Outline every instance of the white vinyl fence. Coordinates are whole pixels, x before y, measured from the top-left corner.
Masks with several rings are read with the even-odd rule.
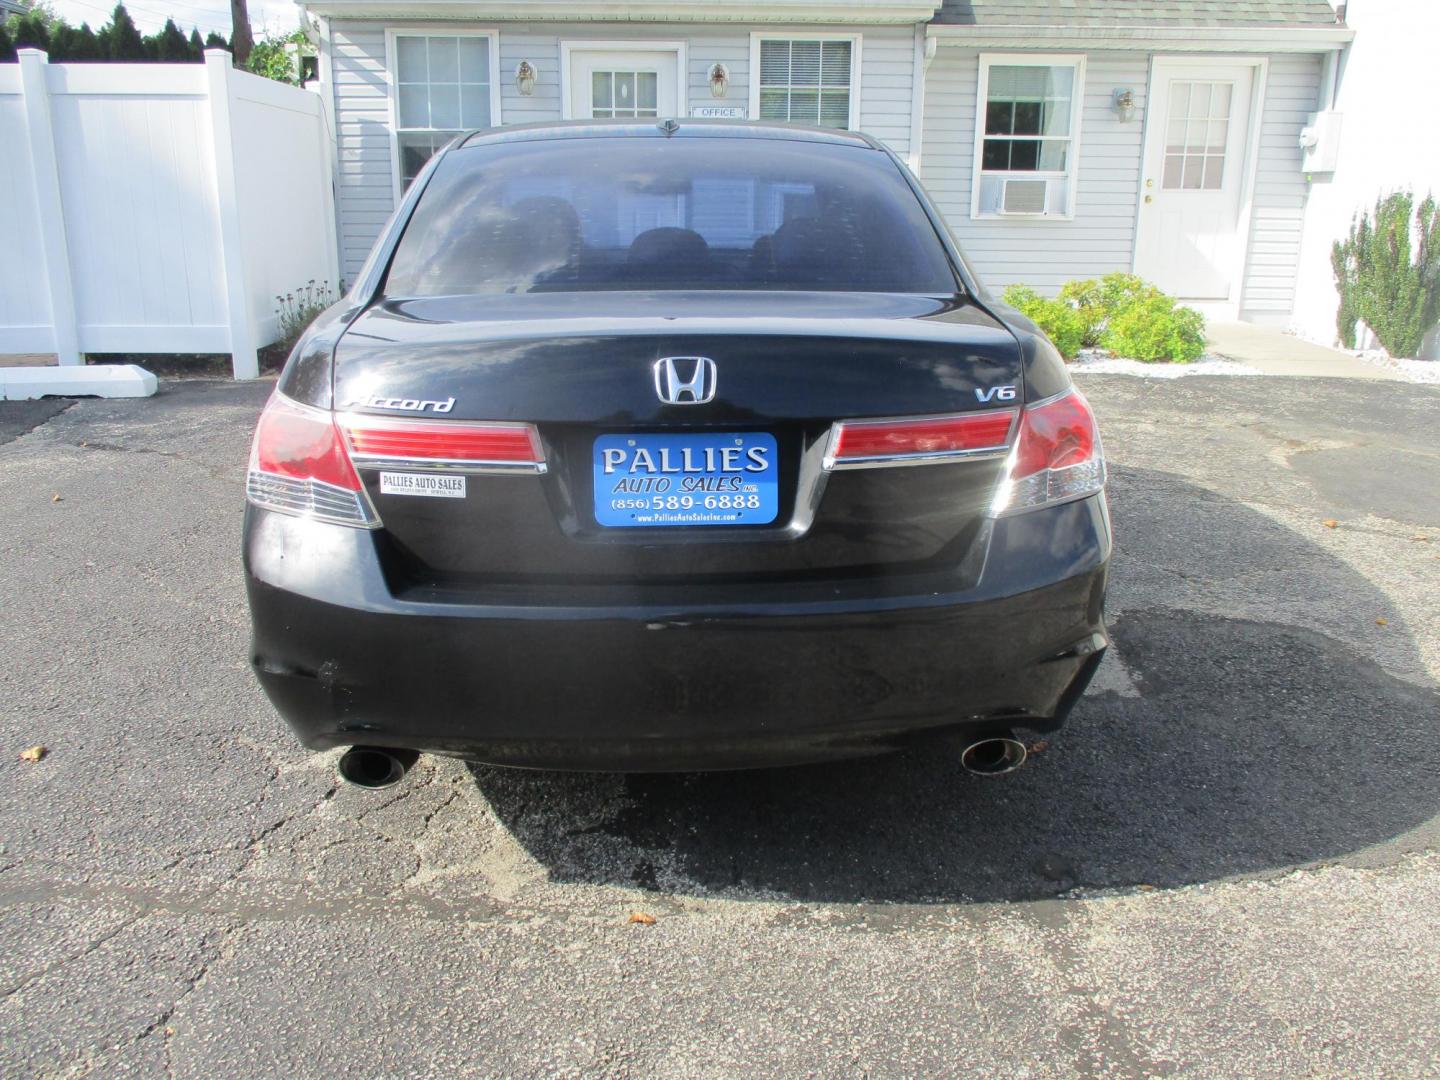
[[[42,51],[25,49],[17,64],[0,65],[0,353],[57,353],[62,364],[81,364],[85,353],[230,353],[237,379],[258,375],[257,349],[278,339],[277,298],[315,280],[339,287],[329,135],[319,95],[232,69],[228,52],[207,50],[204,64],[50,64]]]

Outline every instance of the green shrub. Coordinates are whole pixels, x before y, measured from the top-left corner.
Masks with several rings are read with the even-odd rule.
[[[1361,214],[1353,223],[1346,240],[1334,243],[1331,260],[1340,301],[1336,327],[1341,341],[1347,348],[1355,348],[1357,323],[1362,320],[1389,354],[1398,357],[1415,357],[1427,332],[1440,320],[1440,219],[1434,199],[1428,196],[1416,206],[1412,192],[1396,192],[1377,201],[1373,215]]]
[[[1059,292],[1059,300],[1073,307],[1079,317],[1082,327],[1081,346],[1087,348],[1094,348],[1099,346],[1107,315],[1100,282],[1094,278],[1067,282]]]
[[[1135,275],[1114,272],[1102,278],[1071,281],[1063,286],[1057,299],[1049,299],[1024,286],[1007,287],[1002,298],[1037,323],[1068,361],[1082,348],[1104,348],[1120,356],[1148,362],[1167,361],[1186,363],[1204,354],[1204,320],[1198,311],[1178,306],[1175,300]]]
[[[1042,297],[1029,287],[1014,285],[1005,288],[1002,299],[1036,323],[1067,361],[1073,359],[1083,344],[1085,327],[1080,313],[1066,301]]]
[[[276,297],[277,305],[276,313],[280,332],[280,336],[275,345],[288,353],[300,336],[316,318],[337,301],[338,297],[331,289],[328,282],[311,280],[291,294]]]
[[[1175,299],[1147,285],[1147,292],[1133,298],[1110,317],[1102,341],[1103,347],[1122,357],[1148,362],[1192,363],[1205,352],[1204,317],[1196,310],[1177,305]]]
[[[1337,241],[1332,245],[1331,264],[1339,300],[1336,321],[1338,339],[1345,348],[1355,348],[1357,343],[1357,328],[1360,317],[1359,306],[1359,274],[1354,253],[1358,244],[1368,242],[1368,219],[1362,218],[1353,222],[1349,236],[1345,242]]]
[[[1158,294],[1158,290],[1135,275],[1116,272],[1099,279],[1087,279],[1068,282],[1061,289],[1058,299],[1069,304],[1078,312],[1083,326],[1082,345],[1088,349],[1101,346],[1107,323],[1116,313],[1138,300],[1145,299]]]
[[[297,30],[287,35],[281,36],[267,33],[264,38],[256,42],[244,66],[249,72],[277,81],[299,86],[300,80],[295,60],[286,50],[286,45],[293,43],[303,46],[309,44],[304,30]]]

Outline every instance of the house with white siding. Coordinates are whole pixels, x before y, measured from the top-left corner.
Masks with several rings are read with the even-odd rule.
[[[353,277],[407,184],[434,150],[463,130],[562,119],[699,117],[800,122],[863,130],[889,145],[918,172],[980,276],[994,289],[1017,281],[1051,293],[1068,279],[1132,270],[1215,316],[1285,324],[1291,315],[1309,183],[1332,164],[1334,128],[1328,121],[1339,55],[1354,36],[1324,0],[782,0],[305,0],[303,5],[319,37],[321,88],[336,138],[337,209],[343,274]]]

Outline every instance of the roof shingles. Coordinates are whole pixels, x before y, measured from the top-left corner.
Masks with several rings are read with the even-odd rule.
[[[1337,20],[1329,0],[945,0],[934,21],[941,24],[987,26],[1058,26],[1087,28],[1190,27],[1335,27]]]

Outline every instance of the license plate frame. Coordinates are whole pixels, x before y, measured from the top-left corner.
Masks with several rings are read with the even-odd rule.
[[[684,528],[718,526],[740,527],[771,525],[779,514],[779,460],[777,439],[770,433],[758,431],[697,432],[601,434],[592,447],[593,513],[596,523],[605,528]]]

